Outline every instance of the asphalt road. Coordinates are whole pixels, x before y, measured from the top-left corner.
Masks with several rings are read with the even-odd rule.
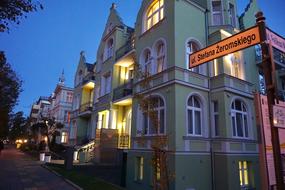
[[[5,148],[0,156],[0,190],[74,190],[75,188],[66,182],[61,178],[42,167],[40,162],[34,160],[29,156],[23,153],[16,149],[13,145],[8,145],[10,146],[5,146]]]

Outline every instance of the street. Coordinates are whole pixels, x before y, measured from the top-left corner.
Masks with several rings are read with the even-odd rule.
[[[40,162],[34,160],[29,156],[16,149],[13,145],[7,145],[0,156],[0,189],[3,190],[46,190],[50,189],[71,190],[76,189],[67,183],[61,178],[42,167]]]

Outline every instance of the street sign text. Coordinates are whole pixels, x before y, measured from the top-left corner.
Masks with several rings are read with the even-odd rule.
[[[259,30],[257,26],[254,27],[247,30],[234,35],[221,41],[201,50],[194,53],[189,56],[189,68],[191,68],[195,67],[199,65],[215,59],[223,56],[249,47],[257,44],[260,43],[260,37]]]

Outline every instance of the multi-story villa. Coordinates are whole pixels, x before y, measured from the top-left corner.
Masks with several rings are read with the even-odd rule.
[[[60,76],[59,82],[56,87],[54,91],[50,97],[49,100],[51,103],[49,110],[49,118],[54,118],[56,122],[62,123],[64,126],[60,131],[60,136],[57,136],[56,141],[57,143],[61,143],[65,144],[68,143],[68,138],[70,130],[70,115],[72,110],[73,92],[73,88],[68,87],[64,85],[65,79],[64,80],[64,76],[63,72],[61,78]]]
[[[126,26],[118,15],[115,4],[112,5],[97,53],[97,64],[87,64],[83,53],[81,53],[80,61],[76,72],[72,122],[72,131],[70,137],[77,144],[81,144],[84,139],[95,140],[95,162],[115,162],[118,150],[122,150],[127,153],[126,184],[127,189],[147,190],[159,185],[167,170],[170,189],[185,190],[205,190],[214,189],[221,190],[260,189],[260,184],[258,152],[258,136],[256,128],[253,93],[259,90],[259,72],[255,58],[256,52],[254,47],[249,49],[233,53],[192,69],[188,67],[190,54],[207,46],[213,44],[255,24],[254,11],[259,10],[256,1],[252,0],[243,15],[238,20],[237,13],[237,5],[235,0],[143,0],[137,18],[134,28]],[[166,154],[166,170],[157,161],[153,161],[154,146],[161,139],[160,145]],[[138,97],[151,100],[152,104],[143,105]],[[145,74],[145,78],[141,78],[135,75],[137,66],[141,72]],[[156,122],[154,122],[148,113],[151,108]],[[280,73],[282,81],[285,76]],[[283,87],[281,79],[278,84]],[[144,85],[147,80],[148,86]]]
[[[94,91],[95,85],[95,77],[94,72],[96,64],[91,64],[87,63],[85,57],[84,52],[80,52],[80,58],[79,62],[75,76],[74,83],[74,95],[72,113],[71,115],[72,119],[72,124],[70,136],[70,144],[84,144],[88,142],[88,140],[94,139],[95,135],[95,124],[91,119],[91,115],[93,108]]]
[[[131,146],[127,158],[127,189],[151,189],[155,186],[159,186],[163,175],[160,164],[153,165],[148,163],[153,163],[153,145],[158,137],[165,139],[164,149],[166,150],[170,189],[199,189],[206,190],[210,189],[229,190],[252,188],[260,189],[260,181],[258,159],[257,135],[253,102],[253,91],[258,90],[258,75],[255,68],[251,74],[249,70],[255,62],[247,62],[247,56],[255,58],[255,53],[248,55],[241,51],[226,56],[192,69],[188,70],[188,60],[190,54],[240,31],[237,15],[236,0],[182,0],[178,1],[162,0],[144,0],[139,11],[136,22],[134,36],[136,56],[135,58],[143,70],[149,73],[149,88],[142,88],[141,81],[134,81],[133,94],[144,94],[153,100],[153,108],[156,114],[158,124],[156,128],[151,120],[135,99],[132,104],[132,115]]]
[[[31,126],[39,122],[42,122],[43,120],[43,118],[47,118],[49,114],[49,111],[51,104],[48,97],[41,96],[32,106],[30,113],[30,126]],[[39,143],[42,139],[43,140],[39,130],[37,130],[37,133],[35,141]],[[31,130],[30,133],[32,133]]]
[[[97,162],[114,162],[117,155],[115,149],[126,149],[130,148],[130,140],[132,117],[132,100],[134,60],[134,47],[133,34],[134,30],[123,23],[117,12],[115,3],[110,9],[110,13],[97,53],[96,79],[94,111],[92,116],[96,122],[96,146],[97,144],[95,157]]]

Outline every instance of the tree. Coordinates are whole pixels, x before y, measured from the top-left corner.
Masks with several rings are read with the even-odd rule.
[[[47,137],[47,151],[50,151],[52,146],[52,142],[56,141],[55,140],[55,137],[60,135],[60,134],[59,130],[63,128],[64,126],[63,124],[55,121],[55,118],[43,118],[41,122],[36,123],[32,126],[30,127],[34,130],[38,130],[41,135],[45,137]]]
[[[153,178],[153,190],[169,190],[169,183],[171,179],[174,175],[169,172],[168,165],[168,158],[169,150],[166,149],[169,134],[163,135],[157,135],[152,136],[151,144],[151,148],[153,152],[152,158]],[[150,90],[147,94],[142,93],[138,93],[134,94],[134,98],[138,103],[140,109],[145,116],[149,118],[152,125],[154,129],[158,132],[160,129],[160,123],[158,119],[158,113],[156,109],[157,103],[154,98],[155,97]],[[143,71],[142,69],[136,60],[136,55],[133,56],[134,64],[134,75],[141,89],[144,89],[144,91],[148,91],[151,87],[151,82],[153,79],[148,71]],[[138,138],[138,143],[145,144],[147,139],[144,137],[144,129],[142,129],[140,138]]]
[[[38,2],[40,1],[24,0],[1,0],[0,3],[0,32],[5,32],[5,31],[9,32],[10,26],[12,24],[20,24],[20,20],[27,17],[26,14],[28,13],[37,11],[39,9],[43,9],[43,5]]]
[[[11,67],[9,63],[6,62],[6,58],[5,57],[4,52],[0,51],[0,137],[4,137],[7,136],[8,132],[9,114],[11,114],[12,110],[17,103],[18,98],[21,91],[21,87],[22,81],[20,80],[15,72]]]
[[[28,134],[27,127],[27,119],[23,116],[23,112],[17,112],[16,114],[12,114],[10,121],[10,125],[11,125],[9,132],[9,139],[11,140],[15,140],[19,138],[27,138]]]

